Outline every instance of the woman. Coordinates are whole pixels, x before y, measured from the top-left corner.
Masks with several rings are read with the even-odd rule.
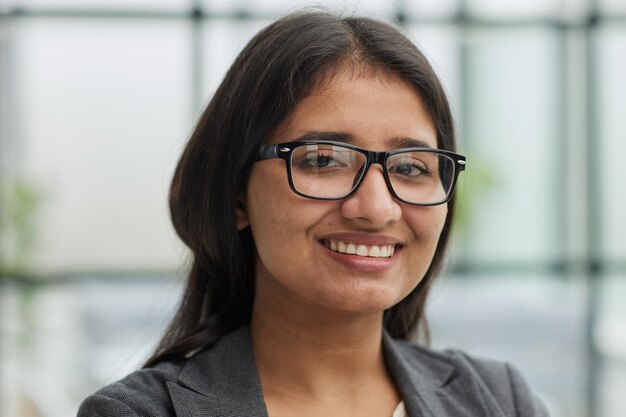
[[[504,364],[472,358],[458,352],[434,352],[405,341],[419,330],[427,337],[424,308],[428,290],[444,258],[453,212],[453,188],[466,159],[456,153],[452,116],[443,89],[426,59],[401,33],[384,23],[362,18],[341,18],[325,13],[309,12],[291,15],[276,21],[253,38],[236,60],[203,115],[180,160],[171,187],[170,204],[174,228],[193,253],[193,263],[179,310],[155,353],[143,369],[97,392],[82,404],[78,416],[414,416],[542,416],[547,414],[516,371]]]

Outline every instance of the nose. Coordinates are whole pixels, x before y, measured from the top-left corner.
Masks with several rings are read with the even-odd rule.
[[[399,220],[402,214],[402,209],[398,201],[393,197],[388,188],[382,172],[382,167],[376,165],[372,165],[361,182],[356,192],[343,201],[341,208],[342,214],[345,218],[358,221],[367,224],[371,227],[381,227]]]

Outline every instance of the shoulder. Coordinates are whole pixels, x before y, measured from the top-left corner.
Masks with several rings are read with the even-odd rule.
[[[455,349],[439,350],[434,349],[403,340],[393,339],[394,350],[403,358],[406,364],[410,366],[426,368],[430,372],[438,374],[442,377],[445,372],[445,377],[448,381],[462,376],[478,379],[490,385],[498,385],[509,380],[511,366],[505,362],[485,358],[468,354],[460,350]],[[424,368],[420,370],[424,373]]]
[[[509,363],[471,355],[459,350],[435,350],[404,341],[394,340],[394,344],[399,355],[404,358],[403,363],[413,372],[426,375],[437,384],[438,397],[451,403],[465,402],[469,403],[470,408],[480,409],[484,415],[499,415],[527,417],[543,417],[548,415],[545,405],[529,387],[526,381],[515,367]]]
[[[473,356],[458,350],[449,350],[444,353],[457,367],[460,371],[468,374],[481,383],[487,388],[494,398],[500,400],[500,403],[508,404],[515,411],[515,415],[524,416],[548,416],[547,408],[543,402],[529,386],[526,380],[513,364],[480,357]]]
[[[153,367],[136,371],[123,379],[103,388],[87,398],[81,405],[77,417],[164,417],[188,415],[205,415],[207,410],[217,414],[242,415],[254,415],[249,410],[254,410],[257,415],[263,415],[264,408],[261,388],[254,361],[248,330],[244,326],[222,337],[186,358],[169,362],[162,362]]]
[[[106,386],[84,400],[78,411],[78,417],[114,417],[175,416],[169,398],[167,383],[177,379],[185,362],[179,362],[163,362],[152,368],[142,369],[135,372],[116,382]]]

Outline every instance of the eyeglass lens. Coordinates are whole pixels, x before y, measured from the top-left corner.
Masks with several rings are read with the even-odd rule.
[[[294,188],[300,193],[315,198],[325,198],[332,199],[345,197],[356,187],[366,165],[367,158],[364,154],[349,148],[327,144],[313,144],[294,148],[291,159],[291,175]],[[387,160],[387,171],[393,190],[399,198],[409,203],[422,204],[434,204],[446,199],[450,191],[454,177],[454,161],[447,156],[435,152],[421,151],[407,151],[390,156]]]

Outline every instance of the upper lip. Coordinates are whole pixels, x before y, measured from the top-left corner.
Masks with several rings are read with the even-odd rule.
[[[403,243],[400,239],[390,236],[377,234],[352,232],[350,233],[336,233],[323,236],[319,240],[329,240],[341,241],[345,243],[361,244],[370,246],[374,245],[378,246],[391,245],[402,245]]]

